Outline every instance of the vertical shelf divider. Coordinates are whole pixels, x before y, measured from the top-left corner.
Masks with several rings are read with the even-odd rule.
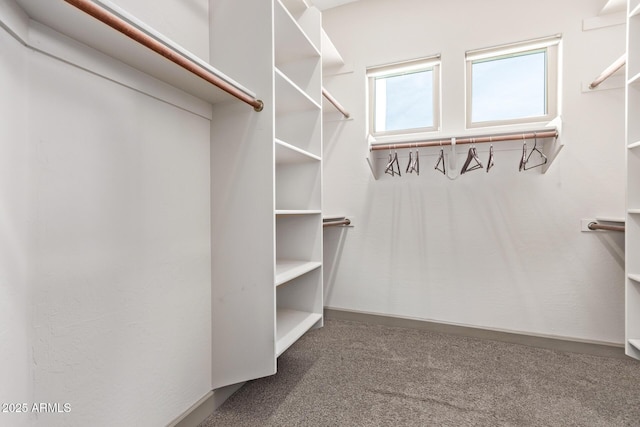
[[[274,126],[273,52],[273,4],[262,0],[216,0],[210,2],[210,55],[224,72],[233,76],[259,92],[264,103],[263,111],[257,112],[236,101],[215,104],[212,111],[210,156],[211,194],[211,240],[212,262],[211,281],[212,363],[211,372],[213,389],[275,374],[276,368],[274,323],[275,319],[275,297],[273,289],[275,249],[274,200],[274,154],[273,150]],[[229,40],[233,40],[234,49],[229,49]],[[250,236],[250,242],[237,236]],[[252,13],[247,13],[248,6]]]
[[[640,361],[640,187],[640,119],[640,54],[640,0],[628,0],[627,9],[627,52],[628,58],[626,72],[625,122],[626,124],[625,137],[627,172],[627,206],[625,236],[625,343],[625,354]]]

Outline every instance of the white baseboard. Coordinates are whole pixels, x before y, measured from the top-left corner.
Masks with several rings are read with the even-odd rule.
[[[244,382],[214,390],[208,393],[195,403],[181,415],[169,424],[168,427],[196,427],[201,423],[228,399],[232,395],[242,387],[245,383]]]
[[[472,338],[484,339],[505,342],[555,350],[586,354],[603,357],[626,359],[623,345],[614,343],[577,340],[565,337],[535,335],[512,331],[485,329],[473,326],[445,323],[420,319],[408,318],[382,314],[325,307],[324,314],[325,319],[331,319],[348,320],[394,327],[401,327],[427,330],[435,332],[464,336]]]

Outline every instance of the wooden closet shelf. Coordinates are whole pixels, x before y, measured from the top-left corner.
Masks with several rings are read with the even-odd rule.
[[[288,215],[315,215],[323,213],[319,210],[277,210],[275,211],[276,215],[283,215],[281,216]]]
[[[276,145],[275,150],[276,164],[290,164],[314,162],[322,161],[320,157],[293,145],[278,139],[274,140]]]
[[[276,115],[312,110],[316,110],[320,111],[322,107],[319,102],[313,99],[284,73],[276,67],[275,72],[275,83]]]
[[[278,286],[292,280],[318,268],[322,266],[322,262],[318,262],[284,259],[278,259],[276,262],[276,272],[275,285]]]
[[[306,58],[321,58],[321,53],[286,8],[280,1],[274,1],[274,11],[275,29],[274,33],[275,43],[275,63],[278,65]]]
[[[276,318],[276,326],[277,330],[276,337],[276,356],[280,356],[285,351],[317,322],[322,319],[322,314],[305,312],[296,310],[282,308],[278,308]]]

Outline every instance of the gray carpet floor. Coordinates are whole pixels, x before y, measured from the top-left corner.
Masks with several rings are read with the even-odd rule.
[[[278,375],[248,382],[203,423],[201,427],[226,426],[556,426],[640,426],[640,362],[600,357],[437,333],[428,331],[381,326],[340,320],[326,320],[324,328],[309,332],[278,358]]]

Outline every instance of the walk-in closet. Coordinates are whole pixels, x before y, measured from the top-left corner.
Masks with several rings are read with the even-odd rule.
[[[0,426],[309,426],[544,425],[635,426],[640,413],[640,0],[473,1],[459,0],[0,0],[0,374]]]

